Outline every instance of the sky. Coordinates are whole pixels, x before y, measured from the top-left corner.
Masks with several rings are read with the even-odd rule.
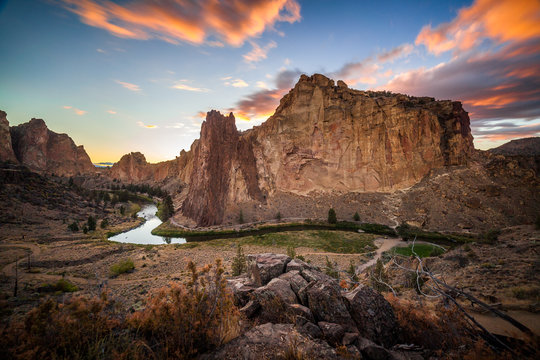
[[[322,73],[336,80],[342,79],[352,88],[388,91],[460,101],[469,113],[476,148],[492,148],[514,138],[540,136],[540,0],[417,1],[251,0],[0,0],[0,109],[6,111],[11,125],[27,122],[32,118],[43,118],[52,131],[70,135],[78,145],[84,145],[93,162],[118,161],[122,155],[134,151],[142,152],[150,163],[172,159],[199,137],[200,126],[207,111],[214,109],[235,114],[238,129],[245,130],[259,124],[272,115],[281,97],[293,87],[301,74]]]

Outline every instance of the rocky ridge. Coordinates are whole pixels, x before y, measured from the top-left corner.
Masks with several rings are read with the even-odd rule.
[[[17,161],[15,154],[13,151],[12,143],[11,139],[9,123],[7,119],[7,115],[5,111],[0,111],[0,160],[10,162],[16,163]]]

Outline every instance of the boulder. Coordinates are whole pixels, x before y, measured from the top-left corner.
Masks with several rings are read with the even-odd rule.
[[[293,259],[287,264],[286,271],[286,272],[290,272],[295,270],[297,271],[301,271],[305,269],[310,270],[314,270],[317,268],[299,259]]]
[[[298,302],[297,298],[291,287],[290,283],[280,278],[275,278],[270,281],[266,286],[261,287],[257,289],[253,292],[252,297],[259,300],[261,303],[266,300],[276,297],[280,299],[283,303],[288,304],[294,304]]]
[[[345,329],[341,325],[333,323],[321,321],[317,325],[321,330],[325,339],[330,343],[328,344],[336,345],[340,345],[343,337],[345,333]]]
[[[296,315],[296,316],[300,316],[310,321],[311,322],[315,323],[315,319],[310,309],[300,304],[290,304],[289,307],[292,313]]]
[[[292,353],[301,354],[302,358],[318,360],[316,359],[341,359],[337,352],[325,342],[318,341],[296,330],[294,325],[290,324],[277,324],[267,323],[253,328],[241,336],[229,342],[211,354],[207,354],[201,357],[203,359],[241,359],[250,360],[291,358]]]
[[[295,270],[291,271],[289,271],[279,276],[279,279],[282,279],[289,282],[290,285],[295,294],[298,296],[300,290],[309,284],[308,283],[302,276],[301,276],[299,271]]]
[[[317,320],[322,321],[336,323],[341,325],[348,331],[353,332],[357,332],[356,325],[348,311],[346,304],[341,295],[341,289],[335,279],[318,281],[308,285],[306,292],[308,305]]]
[[[284,273],[286,266],[292,259],[286,255],[269,253],[263,253],[265,254],[247,255],[247,273],[255,285],[260,286],[266,285],[270,280],[279,276]]]
[[[359,330],[360,335],[385,346],[390,346],[395,344],[397,339],[397,330],[398,326],[396,320],[392,307],[381,294],[366,286],[361,285],[353,290],[344,294],[350,314],[354,320]]]
[[[250,299],[250,295],[256,288],[253,283],[249,277],[242,276],[236,278],[228,279],[227,283],[229,287],[232,291],[235,299],[236,304],[242,306],[246,305]]]

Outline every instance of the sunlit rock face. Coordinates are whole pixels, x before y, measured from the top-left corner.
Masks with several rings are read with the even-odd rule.
[[[32,170],[40,172],[51,173],[64,176],[69,176],[94,172],[95,168],[92,163],[83,146],[77,146],[67,134],[58,134],[48,129],[45,123],[42,119],[33,119],[29,122],[10,128],[12,146],[18,161]]]
[[[237,132],[232,114],[226,117],[215,111],[209,112],[202,127],[200,140],[192,146],[190,163],[189,191],[182,208],[183,214],[197,221],[198,225],[213,225],[222,223],[224,211],[242,203],[264,204],[278,193],[315,196],[338,193],[391,191],[408,187],[416,183],[433,169],[453,165],[466,164],[474,149],[469,124],[469,118],[459,102],[437,101],[432,98],[418,98],[383,92],[367,92],[350,89],[341,80],[336,87],[334,81],[322,75],[316,74],[310,77],[302,75],[298,83],[281,101],[274,115],[261,125],[243,133]]]
[[[195,219],[200,226],[213,225],[221,223],[227,202],[253,199],[262,200],[262,195],[258,185],[257,171],[252,144],[241,137],[235,126],[235,119],[233,115],[225,116],[216,111],[210,111],[201,127],[201,136],[196,145],[192,147],[192,168],[187,197],[182,206],[182,211],[185,216]]]
[[[253,130],[259,170],[261,179],[267,179],[263,186],[271,192],[277,190],[306,194],[315,191],[321,192],[334,191],[387,191],[410,186],[426,175],[431,169],[443,166],[465,164],[473,149],[468,116],[459,102],[437,101],[431,98],[417,98],[380,92],[366,92],[350,89],[342,82],[334,87],[334,81],[316,73],[310,77],[303,75],[298,83],[282,100],[274,115],[263,125]]]
[[[0,161],[17,162],[17,160],[13,151],[11,139],[9,123],[7,119],[7,115],[5,111],[0,111]]]

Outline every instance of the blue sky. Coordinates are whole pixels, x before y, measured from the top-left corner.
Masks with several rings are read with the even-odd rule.
[[[487,148],[512,138],[538,135],[540,130],[540,6],[538,1],[387,1],[381,2],[314,0],[188,1],[26,0],[0,1],[0,109],[6,111],[12,126],[36,117],[43,118],[53,131],[67,133],[79,144],[83,144],[94,162],[115,161],[129,151],[142,151],[151,162],[174,158],[198,137],[203,114],[211,109],[235,112],[239,129],[246,129],[265,120],[301,74],[323,73],[335,79],[343,79],[352,87],[360,89],[379,89],[460,100],[471,114],[476,147]]]

